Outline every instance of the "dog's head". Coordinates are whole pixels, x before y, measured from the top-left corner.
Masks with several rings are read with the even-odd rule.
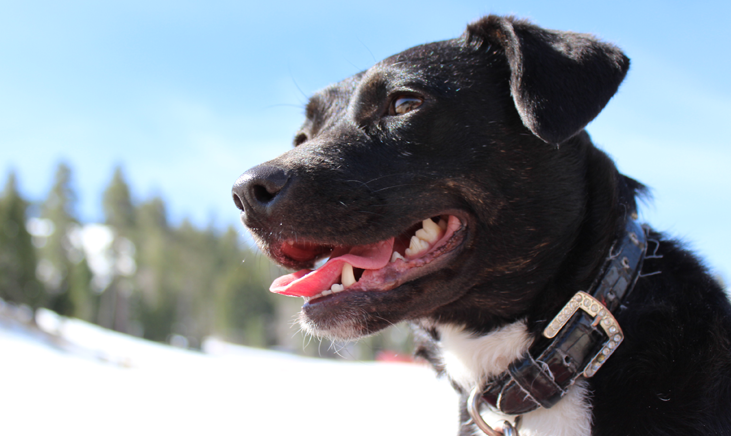
[[[523,315],[573,245],[587,209],[586,156],[591,145],[582,129],[603,109],[624,78],[630,62],[617,48],[585,35],[546,30],[511,18],[489,16],[469,26],[461,38],[414,47],[380,62],[368,70],[318,92],[308,101],[305,123],[295,136],[294,149],[243,174],[233,187],[234,201],[262,250],[280,265],[301,271],[277,279],[272,286],[273,292],[305,298],[300,321],[311,333],[346,340],[366,335],[403,320],[457,321],[471,314],[482,329]],[[313,272],[308,269],[329,256],[328,262]]]

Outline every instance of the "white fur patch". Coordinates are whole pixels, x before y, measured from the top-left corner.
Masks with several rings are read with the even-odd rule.
[[[510,363],[522,357],[531,345],[531,339],[527,331],[525,321],[517,321],[483,336],[476,336],[467,332],[461,326],[443,325],[438,326],[443,361],[448,375],[452,380],[468,392],[491,376],[496,375],[506,370]],[[523,421],[519,431],[521,436],[589,436],[591,432],[591,407],[588,396],[587,382],[581,381],[571,386],[567,394],[555,405],[549,409],[541,408],[523,415]],[[495,428],[499,428],[504,420],[513,421],[511,417],[485,410],[483,417],[487,423]],[[479,429],[475,429],[475,435],[485,436]]]
[[[463,326],[441,325],[437,327],[440,334],[440,343],[442,350],[443,361],[447,373],[452,380],[467,391],[483,381],[506,370],[510,363],[522,357],[533,342],[529,336],[524,320],[505,326],[486,335],[482,336],[473,335],[465,331]]]

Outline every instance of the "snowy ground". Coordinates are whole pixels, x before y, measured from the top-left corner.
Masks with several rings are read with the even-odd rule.
[[[347,436],[366,435],[448,435],[457,433],[457,397],[445,381],[437,381],[430,369],[412,364],[390,363],[349,363],[299,357],[276,352],[239,347],[214,340],[206,341],[206,354],[183,350],[114,333],[77,320],[64,320],[49,312],[42,313],[38,320],[42,329],[31,328],[19,320],[25,315],[5,309],[0,310],[0,436],[24,435],[244,435],[249,436],[290,435]]]

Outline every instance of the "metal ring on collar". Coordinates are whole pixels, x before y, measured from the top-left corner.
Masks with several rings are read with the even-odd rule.
[[[521,416],[517,416],[515,419],[515,426],[508,421],[504,421],[502,425],[502,429],[498,430],[494,429],[486,423],[480,414],[479,410],[482,398],[481,391],[478,384],[471,392],[467,401],[467,406],[468,412],[476,426],[488,436],[519,436],[518,428],[519,428],[521,420]]]

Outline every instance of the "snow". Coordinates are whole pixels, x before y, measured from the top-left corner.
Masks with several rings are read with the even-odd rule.
[[[189,435],[330,435],[447,435],[457,433],[457,396],[445,380],[438,380],[431,369],[420,365],[400,363],[346,362],[308,358],[272,351],[236,346],[211,338],[204,343],[204,353],[185,350],[146,341],[106,330],[78,320],[61,318],[53,312],[41,311],[35,314],[39,329],[19,321],[0,307],[0,435]]]

